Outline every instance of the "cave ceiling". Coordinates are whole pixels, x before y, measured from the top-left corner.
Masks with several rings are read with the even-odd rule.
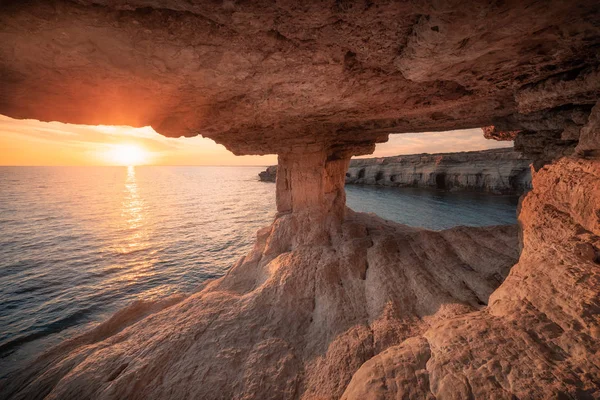
[[[600,8],[597,1],[370,1],[246,1],[58,0],[54,1],[0,1],[0,113],[11,117],[84,124],[151,126],[159,133],[172,137],[202,135],[221,143],[237,154],[281,153],[304,146],[354,144],[357,154],[363,145],[387,140],[387,134],[503,125],[505,129],[519,129],[528,114],[544,119],[558,109],[563,116],[565,108],[589,110],[598,98],[600,87]]]

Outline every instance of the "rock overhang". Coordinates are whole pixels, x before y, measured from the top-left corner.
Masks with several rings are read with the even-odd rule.
[[[506,130],[546,131],[547,119],[563,125],[573,122],[564,112],[566,106],[589,113],[600,92],[599,74],[600,12],[595,1],[549,1],[469,2],[446,0],[433,3],[340,1],[322,2],[231,2],[125,0],[97,1],[46,1],[6,2],[0,6],[0,112],[11,117],[92,124],[151,125],[158,132],[170,137],[202,135],[221,143],[236,154],[279,154],[317,147],[331,148],[330,153],[368,154],[374,143],[385,141],[390,133],[449,130],[494,125]]]

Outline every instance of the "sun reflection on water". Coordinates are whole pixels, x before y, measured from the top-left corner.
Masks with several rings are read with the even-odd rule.
[[[6,307],[0,307],[0,324],[4,329],[0,339],[12,346],[9,355],[0,358],[0,380],[8,373],[25,365],[46,350],[68,337],[85,331],[137,300],[151,301],[179,292],[193,292],[203,282],[223,275],[231,265],[251,248],[256,230],[273,221],[275,199],[273,187],[259,183],[255,177],[261,168],[215,168],[115,166],[80,168],[0,168],[0,233],[0,266],[0,292],[0,303],[6,299]]]
[[[140,196],[136,176],[135,166],[128,166],[123,200],[121,215],[123,223],[123,229],[128,231],[126,238],[119,247],[121,253],[125,254],[148,247],[148,241],[149,235],[146,228],[148,224],[145,218],[145,205],[143,200]]]

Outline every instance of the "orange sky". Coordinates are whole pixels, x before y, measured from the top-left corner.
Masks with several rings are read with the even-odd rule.
[[[165,138],[149,127],[141,128],[76,125],[53,122],[48,123],[35,120],[17,120],[0,115],[0,165],[121,165],[127,162],[127,153],[133,149],[139,164],[166,165],[271,165],[276,163],[276,156],[235,156],[223,147],[208,139],[199,137],[189,138]],[[511,142],[498,142],[484,139],[480,129],[471,129],[448,132],[391,135],[389,142],[377,145],[376,153],[367,157],[405,154],[462,151],[513,146]]]

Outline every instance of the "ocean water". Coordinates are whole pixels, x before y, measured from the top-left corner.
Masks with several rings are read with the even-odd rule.
[[[250,249],[258,229],[269,224],[275,216],[275,184],[259,182],[256,175],[264,168],[256,167],[0,167],[0,378],[19,367],[63,339],[92,327],[135,300],[152,300],[178,292],[193,292],[206,280],[222,276],[233,263]],[[436,230],[459,225],[483,225],[516,223],[516,198],[421,190],[348,186],[348,206],[358,211],[374,212],[384,218]]]
[[[517,223],[516,212],[518,201],[518,196],[499,196],[482,193],[466,192],[450,192],[427,189],[382,187],[362,185],[346,185],[347,205],[355,211],[368,212],[373,212],[382,218],[408,225],[421,227],[433,230],[447,229],[458,225],[475,226],[482,226],[508,224]]]

